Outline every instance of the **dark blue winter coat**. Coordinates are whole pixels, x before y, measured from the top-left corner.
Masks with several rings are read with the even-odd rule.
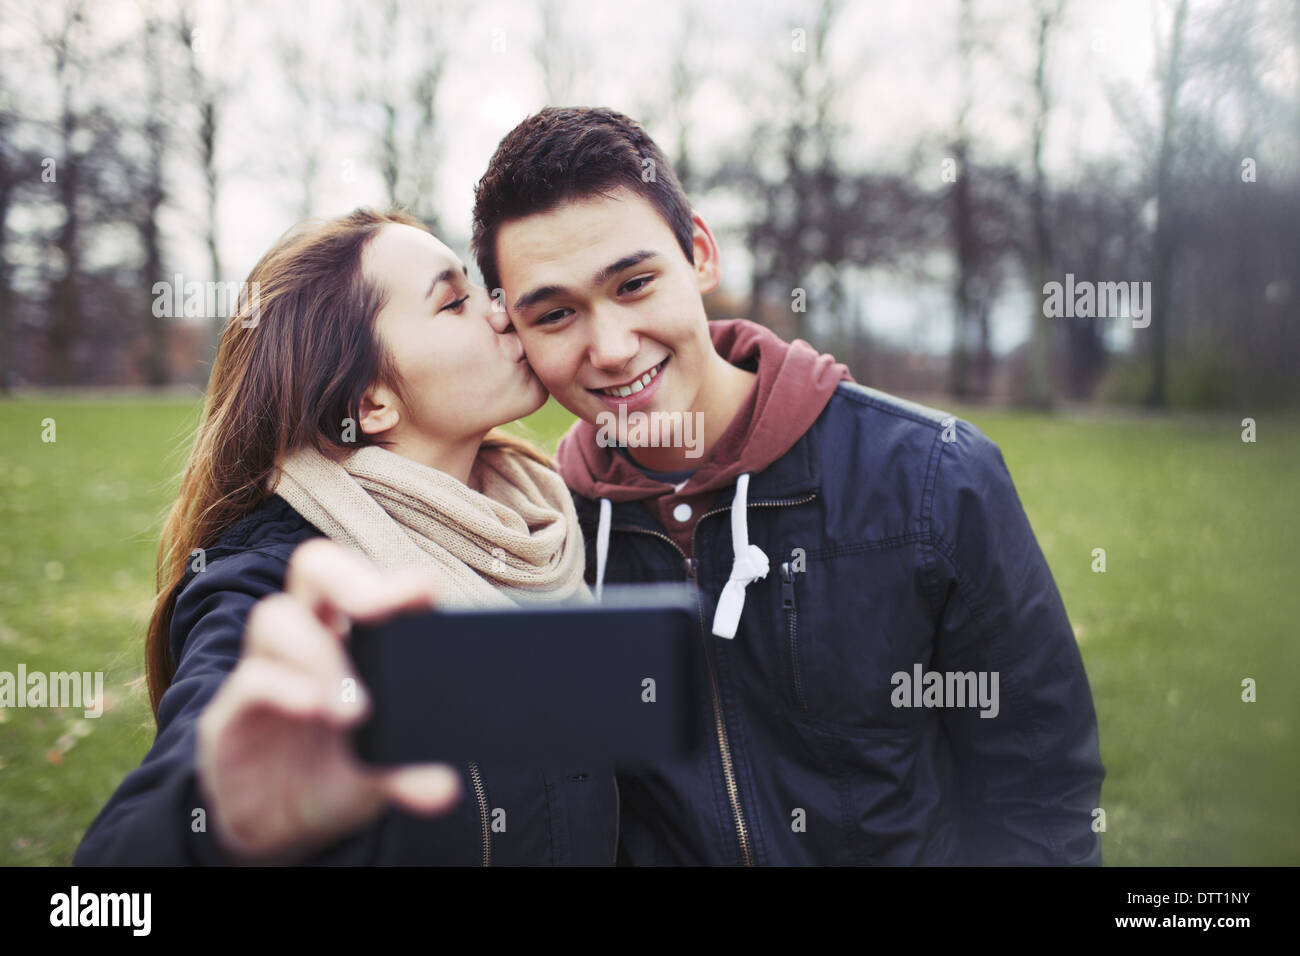
[[[839,385],[817,421],[782,458],[749,478],[747,507],[736,517],[771,563],[769,573],[748,586],[734,639],[712,633],[718,598],[733,569],[732,487],[698,520],[690,561],[638,501],[615,503],[602,523],[600,502],[576,496],[593,581],[602,535],[607,545],[604,583],[696,580],[700,587],[699,646],[710,678],[697,704],[712,738],[699,758],[618,776],[622,806],[619,862],[635,864],[1099,864],[1101,843],[1093,827],[1104,773],[1090,688],[1065,609],[997,446],[971,424],[846,381]],[[981,678],[990,697],[997,674],[997,708],[970,705]],[[932,672],[941,676],[944,694],[922,695]]]

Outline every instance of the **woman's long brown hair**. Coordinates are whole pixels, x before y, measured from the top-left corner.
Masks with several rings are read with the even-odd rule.
[[[284,235],[250,272],[240,305],[223,330],[193,447],[182,475],[178,496],[164,523],[158,549],[156,579],[158,591],[146,638],[146,676],[154,716],[175,672],[169,635],[179,585],[196,550],[213,546],[225,530],[270,497],[267,483],[282,453],[307,444],[332,457],[376,441],[356,428],[362,396],[371,384],[384,383],[403,396],[401,379],[376,334],[376,318],[384,304],[384,291],[364,276],[361,263],[366,244],[386,223],[399,223],[429,231],[419,220],[403,212],[360,209],[333,220],[304,222]],[[527,443],[494,429],[483,444],[508,445],[549,466],[547,457]],[[351,419],[353,434],[345,435],[345,421]]]

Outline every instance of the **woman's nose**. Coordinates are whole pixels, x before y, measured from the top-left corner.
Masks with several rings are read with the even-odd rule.
[[[483,306],[487,320],[495,332],[503,333],[514,330],[512,324],[505,307],[504,292],[499,289],[493,294],[489,294],[486,289],[479,287],[476,291],[483,296]]]
[[[493,300],[488,307],[487,316],[489,323],[495,332],[502,333],[513,331],[513,325],[505,309],[501,307]]]

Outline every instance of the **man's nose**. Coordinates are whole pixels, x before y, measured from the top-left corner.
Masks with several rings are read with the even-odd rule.
[[[592,323],[593,337],[588,351],[590,364],[599,369],[613,372],[622,370],[635,357],[639,350],[638,336],[623,322],[616,318],[595,316]]]

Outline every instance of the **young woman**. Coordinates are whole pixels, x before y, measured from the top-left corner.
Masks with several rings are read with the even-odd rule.
[[[145,668],[158,731],[152,748],[91,825],[75,857],[76,864],[222,864],[239,862],[486,865],[612,864],[615,856],[618,793],[608,768],[574,766],[532,770],[477,766],[414,766],[379,772],[356,761],[347,738],[368,707],[340,691],[354,675],[341,644],[353,622],[435,604],[504,605],[518,596],[565,598],[583,590],[583,547],[568,489],[537,451],[492,429],[536,410],[546,398],[513,332],[497,333],[489,322],[492,303],[455,255],[409,215],[359,210],[343,218],[298,227],[267,253],[249,275],[246,300],[224,329],[195,443],[159,546],[159,593],[147,637]]]

